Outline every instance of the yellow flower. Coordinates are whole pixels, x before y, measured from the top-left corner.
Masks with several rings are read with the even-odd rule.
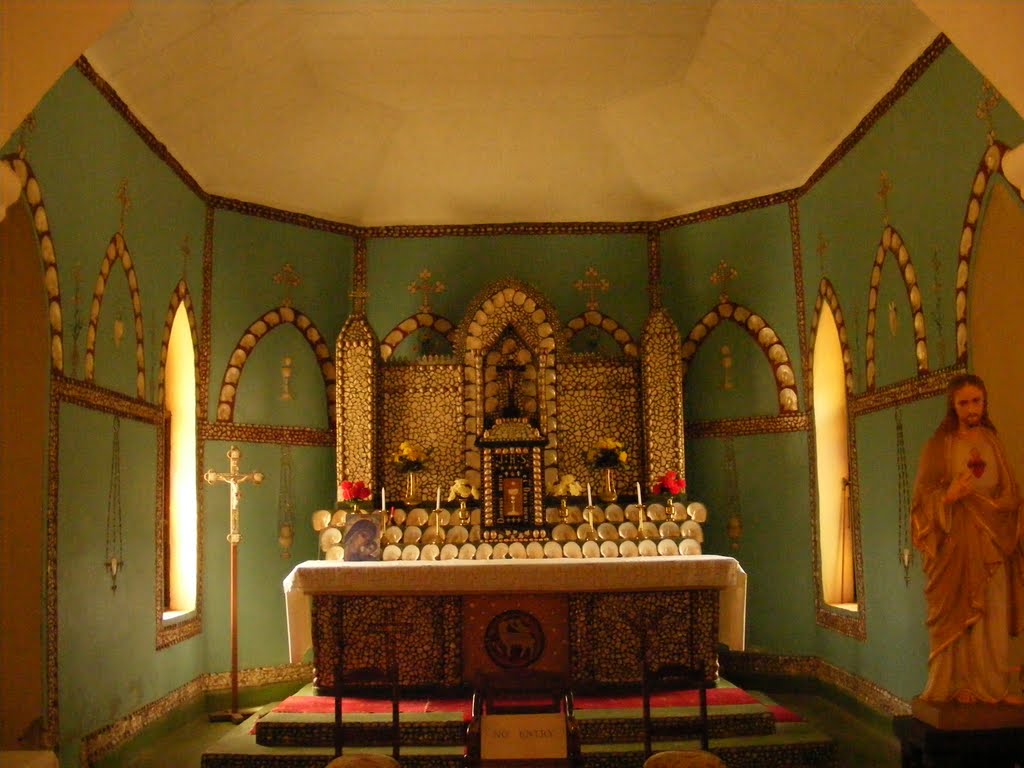
[[[574,474],[563,474],[556,483],[551,484],[547,492],[553,496],[581,496],[583,491],[581,484],[575,480]]]
[[[392,462],[398,465],[400,470],[404,472],[413,472],[422,470],[425,463],[429,460],[430,452],[421,447],[418,443],[408,440],[401,443],[397,452],[392,456]]]
[[[591,467],[605,469],[618,469],[624,467],[628,461],[628,454],[624,449],[623,442],[609,437],[603,437],[598,439],[594,446],[586,452],[586,461]]]

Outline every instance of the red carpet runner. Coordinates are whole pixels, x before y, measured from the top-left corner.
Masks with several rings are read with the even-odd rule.
[[[470,703],[468,699],[455,698],[451,699],[409,699],[400,701],[400,713],[461,712],[466,721],[470,716]],[[273,713],[306,714],[334,714],[334,699],[329,696],[294,695],[284,700],[274,708]],[[641,697],[637,695],[616,697],[604,696],[576,696],[574,700],[576,710],[612,709],[634,709],[639,711],[641,707]],[[708,706],[751,705],[762,703],[742,688],[715,688],[708,691]],[[653,708],[695,707],[699,704],[697,691],[676,692],[662,693],[652,696],[651,704]],[[388,714],[391,710],[390,701],[378,699],[346,698],[342,701],[344,712],[372,714]],[[772,712],[777,722],[794,722],[803,719],[780,705],[765,704],[766,709]]]

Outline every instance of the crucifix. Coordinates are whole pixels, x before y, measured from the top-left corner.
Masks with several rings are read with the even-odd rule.
[[[737,270],[728,264],[725,260],[721,260],[718,266],[710,277],[710,283],[717,285],[721,285],[719,300],[720,304],[728,303],[729,299],[727,291],[729,283],[738,278],[739,274]]]
[[[121,206],[119,225],[119,231],[123,236],[124,232],[125,221],[128,210],[132,207],[132,202],[128,190],[128,181],[126,178],[121,181],[115,198],[120,202]]]
[[[597,292],[606,293],[610,287],[610,283],[608,279],[599,277],[599,272],[593,266],[589,266],[585,271],[585,279],[579,279],[574,282],[574,288],[580,292],[588,292],[587,309],[593,311],[599,309],[599,303],[597,297]]]
[[[238,709],[238,653],[237,630],[238,604],[238,545],[241,540],[239,525],[239,503],[241,496],[240,487],[242,483],[251,482],[255,485],[261,484],[264,478],[262,472],[240,473],[238,464],[242,453],[235,445],[226,454],[229,459],[229,470],[226,474],[209,469],[203,477],[209,485],[221,482],[230,485],[230,519],[227,540],[230,546],[230,627],[231,649],[231,709],[225,713],[215,713],[210,715],[210,721],[230,721],[237,724],[244,720],[244,715]]]
[[[883,224],[888,227],[889,221],[888,198],[893,188],[893,184],[891,179],[886,171],[882,171],[879,180],[879,188],[876,195],[882,202],[883,210]]]
[[[302,279],[293,267],[291,263],[285,263],[281,271],[274,275],[273,279],[276,284],[285,285],[285,294],[282,302],[282,306],[287,307],[292,307],[291,289],[297,287],[302,284]]]
[[[431,294],[440,294],[446,291],[446,287],[444,283],[440,281],[430,282],[432,274],[429,269],[423,269],[419,275],[419,281],[411,283],[408,287],[408,291],[412,294],[422,294],[422,298],[419,309],[420,313],[428,313],[432,312],[430,298]]]

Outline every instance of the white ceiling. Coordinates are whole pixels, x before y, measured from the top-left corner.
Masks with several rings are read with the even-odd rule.
[[[84,54],[152,133],[208,193],[356,225],[655,220],[800,186],[940,32],[911,0],[592,0],[136,0],[131,10]]]

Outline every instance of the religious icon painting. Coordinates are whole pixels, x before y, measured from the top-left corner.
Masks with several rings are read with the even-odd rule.
[[[380,544],[382,533],[381,519],[378,513],[366,514],[368,515],[349,516],[346,522],[342,544],[344,552],[344,561],[373,561],[381,559],[382,553]]]

